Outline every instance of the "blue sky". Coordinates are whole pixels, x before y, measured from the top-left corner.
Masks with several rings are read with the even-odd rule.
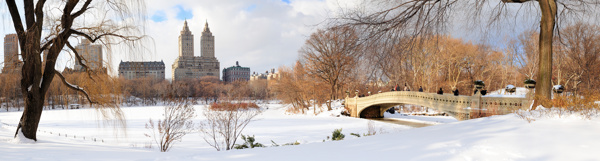
[[[193,14],[192,9],[186,8],[185,8],[181,5],[175,5],[173,8],[177,11],[175,19],[176,17],[179,21],[180,20],[192,19],[194,15]],[[156,10],[152,15],[150,19],[155,22],[162,22],[168,19],[166,12],[163,10]]]
[[[192,9],[186,8],[185,8],[181,5],[177,5],[174,7],[178,9],[176,18],[179,20],[192,19],[193,17]]]
[[[179,20],[192,19],[194,15],[193,14],[192,9],[188,8],[184,8],[182,4],[178,4],[173,7],[177,10],[177,14],[176,18]],[[154,12],[150,18],[152,21],[157,22],[162,22],[164,21],[168,18],[164,10],[158,10]],[[257,4],[251,4],[246,8],[244,9],[245,11],[250,12],[254,11],[258,6]],[[283,2],[287,4],[291,4],[291,0],[280,0]]]
[[[256,4],[252,4],[246,8],[245,11],[249,12],[253,12],[257,7],[257,5]]]
[[[165,12],[161,10],[155,12],[154,13],[151,17],[151,21],[152,20],[155,22],[161,22],[167,20],[167,19],[166,15],[167,16]]]

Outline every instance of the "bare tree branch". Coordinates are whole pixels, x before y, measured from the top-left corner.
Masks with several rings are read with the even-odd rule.
[[[110,36],[118,37],[128,41],[133,41],[141,39],[141,37],[135,36],[126,36],[113,33],[103,33],[99,35],[95,36],[92,36],[83,32],[72,29],[70,29],[70,32],[76,35],[78,35],[84,37],[90,41],[92,44],[103,37]]]
[[[76,18],[80,16],[88,10],[90,8],[88,8],[90,4],[93,1],[91,0],[86,0],[86,1],[80,10],[71,15],[74,18]]]
[[[64,76],[59,72],[55,70],[55,72],[61,79],[63,83],[64,84],[69,88],[83,93],[86,97],[90,104],[96,104],[99,102],[92,101],[89,96],[87,92],[82,88],[76,85],[71,84],[67,82]]]
[[[11,15],[13,22],[14,27],[18,36],[21,50],[22,52],[25,48],[25,32],[20,15],[14,0],[6,0],[7,6]]]

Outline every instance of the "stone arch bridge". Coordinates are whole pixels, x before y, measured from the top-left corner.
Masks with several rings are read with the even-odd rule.
[[[478,94],[471,96],[465,96],[461,95],[457,96],[450,94],[441,95],[434,93],[416,92],[408,91],[391,91],[360,98],[356,96],[352,98],[347,94],[344,104],[346,108],[352,117],[368,118],[375,117],[383,117],[383,113],[388,109],[394,106],[406,104],[417,105],[432,108],[446,113],[460,120],[469,119],[470,117],[470,113],[474,111],[483,111],[496,114],[506,114],[518,109],[528,109],[532,103],[530,97],[489,97]]]

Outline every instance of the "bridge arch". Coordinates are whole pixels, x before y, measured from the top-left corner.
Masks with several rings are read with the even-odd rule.
[[[357,116],[359,116],[361,118],[382,118],[386,110],[388,110],[388,109],[398,105],[403,105],[400,103],[386,103],[382,104],[376,104],[368,106],[357,111]]]

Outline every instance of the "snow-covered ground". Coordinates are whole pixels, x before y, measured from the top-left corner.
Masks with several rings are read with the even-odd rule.
[[[384,118],[388,118],[390,119],[406,121],[422,123],[431,124],[439,124],[457,122],[458,120],[452,117],[446,116],[417,116],[405,114],[398,113],[392,114],[388,113],[384,113]]]
[[[1,124],[15,125],[22,113],[16,112],[0,113],[0,160],[136,160],[295,160],[456,160],[597,160],[600,149],[600,119],[585,120],[575,116],[539,118],[531,124],[513,114],[458,122],[445,118],[404,116],[398,114],[385,116],[439,123],[438,125],[421,128],[412,128],[404,126],[379,122],[374,122],[376,128],[387,133],[366,137],[354,137],[348,133],[366,133],[369,120],[336,116],[337,112],[323,112],[317,115],[295,115],[286,113],[283,105],[271,105],[257,120],[249,124],[244,134],[255,135],[258,142],[269,145],[272,140],[279,144],[300,141],[302,145],[225,151],[218,152],[207,145],[198,133],[189,134],[183,138],[183,142],[177,142],[170,152],[162,153],[155,149],[143,148],[151,141],[142,134],[149,132],[143,127],[149,118],[159,119],[163,107],[133,107],[123,108],[127,121],[126,136],[109,126],[105,127],[101,117],[92,109],[44,111],[38,134],[39,141],[35,143],[23,143],[13,141],[14,127]],[[347,138],[342,141],[323,141],[333,130],[341,127]],[[196,106],[198,113],[205,106]],[[97,137],[96,142],[90,140]]]
[[[526,94],[531,90],[523,87],[516,87],[516,91],[513,93],[509,93],[504,90],[506,89],[501,89],[489,92],[489,93],[482,97],[520,97],[522,98],[526,96]]]

